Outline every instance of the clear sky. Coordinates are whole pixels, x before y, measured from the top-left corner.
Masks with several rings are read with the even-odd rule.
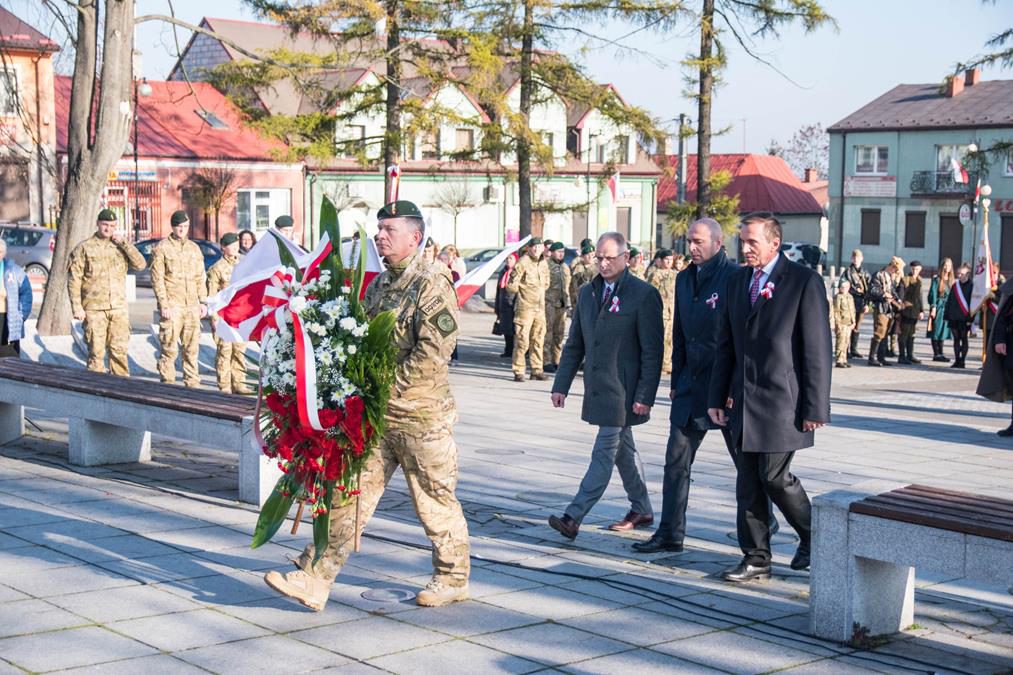
[[[789,29],[780,39],[758,42],[753,48],[797,84],[747,56],[730,35],[725,35],[729,64],[714,103],[714,128],[731,126],[729,133],[714,140],[715,152],[763,152],[772,138],[785,141],[802,125],[819,122],[827,127],[899,83],[939,83],[955,63],[980,52],[986,39],[1013,25],[1013,0],[998,0],[994,3],[977,0],[823,0],[823,5],[838,21],[839,31],[826,27],[806,36],[800,29]],[[597,81],[614,83],[628,102],[646,108],[659,119],[670,119],[683,112],[695,118],[695,103],[684,96],[683,70],[679,63],[698,43],[697,33],[690,28],[667,36],[643,32],[624,40],[650,56],[620,53],[605,44],[578,40],[571,34],[554,47],[577,57]],[[176,59],[172,30],[164,24],[146,23],[137,27],[137,44],[143,55],[143,72],[151,79],[165,78]],[[254,20],[252,13],[240,0],[174,0],[177,17],[196,24],[205,15]],[[45,30],[49,23],[36,0],[0,0],[0,4]],[[167,0],[137,0],[137,14],[168,14]],[[613,24],[587,29],[615,39],[629,32],[631,27]],[[1013,71],[994,67],[985,71],[983,79],[1013,79]],[[189,32],[180,29],[179,40],[185,46]],[[686,0],[689,5],[699,5],[701,0]]]

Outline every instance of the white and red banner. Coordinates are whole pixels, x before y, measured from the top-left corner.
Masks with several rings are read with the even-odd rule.
[[[952,177],[954,183],[963,184],[967,184],[969,181],[968,173],[959,160],[952,156],[950,165]]]
[[[366,238],[366,259],[364,279],[361,293],[364,295],[366,289],[373,279],[381,273],[384,268],[373,238]],[[361,251],[361,240],[356,238],[342,243],[342,264],[347,268],[358,267]]]
[[[982,237],[972,264],[972,272],[973,286],[968,310],[972,315],[981,308],[992,288],[996,286],[998,277],[998,267],[992,259],[988,230],[988,223],[986,218],[982,232]]]
[[[388,204],[398,200],[401,172],[400,167],[397,163],[388,167],[387,172],[390,178],[390,187],[387,202]]]
[[[521,240],[510,244],[493,258],[472,270],[455,283],[459,307],[463,306],[467,300],[477,292],[496,271],[510,255],[514,253],[530,240],[531,234]]]

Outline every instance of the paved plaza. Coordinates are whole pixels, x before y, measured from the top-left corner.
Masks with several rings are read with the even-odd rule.
[[[709,435],[695,462],[686,553],[642,555],[629,546],[650,533],[620,534],[603,528],[628,510],[618,476],[571,543],[545,525],[548,515],[562,513],[586,468],[593,433],[579,418],[582,391],[579,379],[562,412],[549,404],[550,382],[514,383],[487,314],[467,314],[462,317],[461,363],[450,375],[461,414],[456,434],[461,465],[459,490],[472,534],[471,601],[437,609],[420,609],[412,600],[431,572],[430,552],[399,474],[394,478],[356,553],[334,586],[326,610],[317,614],[280,597],[263,583],[262,574],[296,555],[311,534],[306,523],[292,536],[287,525],[270,545],[249,549],[256,511],[236,501],[237,468],[235,455],[155,437],[152,463],[85,468],[66,464],[67,420],[29,410],[31,435],[0,449],[0,672],[186,673],[328,672],[463,673],[559,671],[573,673],[787,672],[792,673],[926,672],[995,673],[1013,670],[1013,598],[1005,588],[919,575],[915,623],[902,634],[860,645],[844,646],[808,637],[808,574],[787,568],[797,540],[782,519],[772,581],[731,586],[716,576],[740,558],[734,537],[734,472],[718,433]],[[817,432],[817,447],[799,452],[793,466],[811,495],[882,478],[1009,498],[1013,481],[1013,442],[993,433],[1009,424],[1010,407],[982,400],[973,394],[979,370],[956,371],[939,364],[875,369],[858,364],[850,370],[834,370],[832,426]],[[655,510],[660,512],[662,463],[668,430],[667,397],[661,395],[651,421],[634,432],[645,461]],[[132,364],[144,374],[151,355],[132,352]],[[916,354],[925,359],[929,345],[919,343]]]

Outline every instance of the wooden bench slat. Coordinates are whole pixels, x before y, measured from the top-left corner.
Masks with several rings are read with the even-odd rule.
[[[1001,514],[996,514],[985,509],[975,509],[971,507],[954,507],[922,500],[898,497],[893,493],[886,493],[865,499],[864,501],[869,504],[890,507],[894,506],[919,510],[930,516],[938,515],[944,517],[958,519],[963,518],[973,522],[1000,526],[1007,525],[1013,529],[1013,520]]]
[[[900,506],[893,506],[872,504],[862,500],[851,504],[849,512],[931,527],[939,529],[984,537],[1004,541],[1013,542],[1013,528],[1001,528],[980,524],[970,523],[966,520],[938,515],[931,515],[917,509]]]
[[[990,502],[940,495],[927,495],[920,493],[910,493],[903,491],[898,491],[890,495],[896,498],[907,500],[917,503],[922,503],[940,508],[972,511],[992,515],[1013,521],[1013,510],[1002,506],[997,506]]]
[[[1013,500],[1009,500],[990,496],[972,494],[917,485],[911,485],[893,492],[908,494],[914,494],[928,496],[947,501],[961,501],[984,505],[1001,512],[1007,512],[1013,514]]]

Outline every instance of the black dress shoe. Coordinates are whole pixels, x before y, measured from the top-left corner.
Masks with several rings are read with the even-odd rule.
[[[722,578],[726,581],[735,582],[737,583],[750,581],[756,579],[769,579],[771,575],[771,568],[769,564],[754,565],[743,561],[737,566],[722,573]]]
[[[677,542],[673,539],[656,534],[646,541],[634,543],[632,546],[632,550],[642,553],[652,553],[665,551],[672,552],[683,552],[684,548],[683,544]]]
[[[564,514],[561,518],[554,515],[549,517],[548,524],[565,537],[572,540],[578,535],[579,529],[579,524],[573,518],[568,515]]]
[[[556,364],[548,364],[544,366],[544,372],[549,373],[553,373],[557,372],[558,368]]]
[[[1004,429],[997,431],[997,435],[1001,437],[1009,437],[1013,436],[1013,423],[1011,426]]]
[[[810,564],[810,552],[809,548],[803,548],[801,545],[797,550],[793,558],[790,563],[790,568],[794,570],[804,570],[809,568]]]

